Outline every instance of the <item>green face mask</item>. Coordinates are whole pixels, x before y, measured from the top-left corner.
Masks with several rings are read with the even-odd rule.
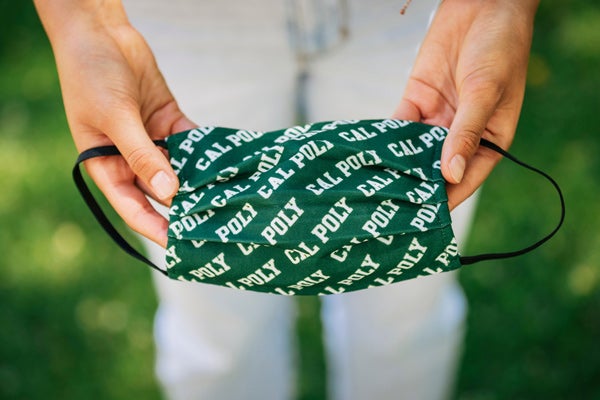
[[[170,207],[169,238],[166,253],[166,270],[157,267],[130,246],[112,226],[86,187],[78,166],[83,161],[92,157],[119,153],[113,146],[91,149],[81,154],[74,170],[74,178],[84,198],[101,224],[119,245],[129,253],[174,279],[215,284],[238,289],[289,295],[321,295],[348,292],[457,269],[462,265],[493,258],[511,257],[533,250],[556,233],[564,219],[564,202],[557,184],[546,174],[519,161],[490,142],[482,140],[482,144],[549,179],[558,191],[562,207],[560,223],[550,234],[531,246],[515,252],[461,257],[452,229],[445,186],[440,167],[441,148],[447,133],[446,128],[399,120],[347,120],[319,123],[270,132],[260,132],[214,127],[203,127],[169,136],[165,142],[156,142],[168,148],[171,164],[180,179],[180,189]]]

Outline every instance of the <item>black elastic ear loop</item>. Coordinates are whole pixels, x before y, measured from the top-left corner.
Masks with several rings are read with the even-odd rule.
[[[168,275],[167,272],[157,266],[129,244],[127,240],[120,234],[109,220],[89,189],[82,175],[80,168],[80,164],[88,159],[103,156],[112,156],[121,154],[115,146],[101,146],[84,151],[78,157],[72,172],[73,178],[78,189],[84,200],[98,222],[117,245],[130,255],[146,264],[164,275]],[[157,140],[153,142],[159,146],[166,148],[166,142],[163,140]]]
[[[553,185],[557,192],[560,200],[561,208],[561,214],[560,219],[556,227],[547,235],[540,240],[529,246],[520,250],[502,253],[489,253],[472,256],[463,256],[459,258],[462,265],[467,265],[482,261],[489,260],[510,258],[522,255],[531,251],[537,248],[554,236],[563,224],[565,216],[565,201],[561,189],[554,179],[544,172],[519,160],[497,145],[485,139],[481,139],[480,144],[497,152],[519,165],[536,173],[544,177]]]
[[[80,164],[89,159],[102,156],[112,156],[121,154],[115,146],[101,146],[84,151],[78,157],[72,172],[73,178],[78,189],[84,200],[98,222],[117,245],[123,249],[126,253],[143,262],[164,275],[168,275],[166,271],[162,270],[129,244],[125,238],[117,231],[97,202],[83,178],[80,168]],[[513,252],[495,253],[488,253],[472,256],[463,256],[459,258],[462,265],[467,265],[487,260],[511,258],[525,254],[537,248],[554,236],[563,224],[565,216],[565,202],[561,189],[554,179],[544,172],[519,160],[495,144],[484,139],[481,139],[481,145],[488,147],[521,166],[539,174],[547,179],[555,188],[559,196],[561,207],[561,214],[559,222],[555,228],[547,235],[530,246]],[[163,140],[158,140],[153,142],[159,146],[166,148],[166,142]]]

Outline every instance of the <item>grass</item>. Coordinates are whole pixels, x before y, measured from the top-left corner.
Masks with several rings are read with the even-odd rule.
[[[29,2],[5,2],[0,5],[0,269],[0,399],[81,398],[110,399],[161,398],[153,373],[152,317],[156,302],[148,271],[121,253],[101,231],[82,204],[69,176],[75,154],[63,112],[51,51]],[[600,398],[600,249],[600,138],[600,9],[593,1],[543,1],[538,16],[526,97],[512,153],[552,174],[561,184],[568,204],[568,217],[562,232],[545,247],[513,261],[494,262],[464,268],[461,277],[470,305],[464,356],[454,398],[467,400],[522,399]],[[485,185],[469,245],[469,253],[517,248],[534,240],[553,227],[559,210],[552,189],[538,178],[503,161]],[[298,399],[324,399],[325,377],[317,299],[304,298],[299,301],[300,378]]]

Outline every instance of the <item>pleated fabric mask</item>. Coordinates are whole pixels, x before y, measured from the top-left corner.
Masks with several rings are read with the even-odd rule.
[[[440,159],[443,142],[448,132],[446,128],[407,121],[386,119],[330,121],[266,132],[215,127],[202,127],[170,136],[156,144],[167,148],[171,164],[180,181],[180,188],[170,207],[168,241],[164,269],[155,265],[131,246],[115,229],[89,191],[79,169],[80,163],[92,157],[120,154],[113,145],[87,150],[80,155],[73,171],[74,179],[86,202],[102,226],[125,251],[171,278],[183,281],[209,283],[238,289],[289,295],[319,295],[343,293],[449,271],[483,260],[512,257],[533,250],[555,234],[563,222],[565,209],[563,197],[556,182],[545,173],[518,160],[491,142],[482,139],[481,144],[548,179],[557,190],[561,205],[560,221],[552,232],[532,245],[518,251],[462,257],[452,229]]]

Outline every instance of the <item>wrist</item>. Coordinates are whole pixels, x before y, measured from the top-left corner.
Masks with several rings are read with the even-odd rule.
[[[53,46],[58,43],[78,35],[84,30],[86,31],[103,29],[108,26],[115,26],[125,24],[129,24],[123,7],[120,0],[34,0],[34,4],[46,32]]]
[[[466,9],[470,7],[481,7],[482,5],[489,6],[496,8],[500,7],[506,9],[510,8],[516,11],[520,15],[531,20],[535,16],[538,7],[541,0],[486,0],[483,4],[480,2],[475,2],[471,0],[440,0],[440,4],[449,3],[458,3]]]
[[[541,0],[512,0],[508,3],[510,3],[519,10],[524,17],[532,24],[536,14],[540,1]]]

